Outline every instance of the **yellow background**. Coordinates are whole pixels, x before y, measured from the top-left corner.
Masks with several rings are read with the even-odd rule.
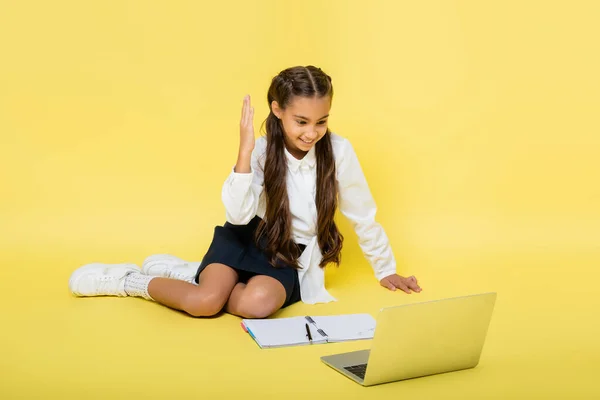
[[[598,50],[600,3],[593,1],[163,1],[1,1],[0,6],[0,273],[2,320],[0,347],[0,398],[218,398],[222,397],[327,398],[590,398],[600,396],[597,373],[600,357],[597,286],[600,276],[600,128],[600,59]],[[368,341],[262,351],[240,330],[239,319],[228,315],[197,320],[143,299],[101,298],[75,299],[66,286],[72,270],[88,262],[140,262],[151,253],[171,253],[187,259],[200,259],[209,245],[214,225],[225,222],[219,191],[236,158],[242,97],[250,93],[256,108],[256,131],[267,114],[266,93],[271,77],[290,65],[318,65],[333,77],[335,93],[330,122],[331,130],[352,140],[379,207],[378,218],[388,232],[402,275],[417,275],[424,290],[421,294],[392,293],[378,286],[347,222],[339,219],[346,240],[342,268],[327,270],[327,286],[339,302],[313,306],[295,304],[277,316],[366,312],[376,315],[380,307],[497,290],[498,299],[480,365],[476,369],[364,389],[319,362],[319,356],[367,347]]]

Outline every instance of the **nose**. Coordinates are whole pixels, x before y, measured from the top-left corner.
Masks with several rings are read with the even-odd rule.
[[[312,141],[318,137],[318,133],[316,129],[315,129],[311,131],[310,131],[305,134],[305,136],[307,139]]]

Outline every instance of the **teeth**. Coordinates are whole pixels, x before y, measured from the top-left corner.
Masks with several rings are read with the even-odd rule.
[[[310,144],[314,141],[306,141],[302,139],[299,139],[305,143]]]

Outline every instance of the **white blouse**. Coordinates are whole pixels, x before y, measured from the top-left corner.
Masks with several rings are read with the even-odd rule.
[[[332,133],[331,138],[339,190],[338,206],[341,213],[349,219],[358,237],[360,246],[366,258],[374,270],[375,276],[378,280],[396,273],[396,262],[387,236],[383,228],[375,219],[377,208],[351,143],[345,138]],[[287,186],[292,223],[293,241],[307,246],[298,260],[300,267],[298,273],[302,302],[311,304],[336,301],[325,289],[323,269],[318,266],[322,258],[317,239],[316,176],[316,162],[315,145],[302,160],[298,160],[285,149],[288,167]],[[263,171],[266,154],[267,141],[264,136],[257,139],[251,159],[251,173],[236,173],[233,169],[224,183],[222,190],[222,200],[225,206],[227,222],[236,225],[246,225],[257,215],[264,219],[266,208],[266,195],[263,190],[264,175]]]

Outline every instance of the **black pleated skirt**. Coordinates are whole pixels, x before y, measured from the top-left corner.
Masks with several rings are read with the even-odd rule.
[[[198,284],[200,275],[205,267],[213,263],[220,263],[235,269],[239,276],[239,281],[246,284],[250,278],[257,275],[266,275],[278,280],[284,287],[286,291],[286,299],[283,308],[301,300],[297,270],[278,261],[276,268],[270,264],[268,257],[262,249],[257,246],[254,240],[254,234],[261,219],[256,215],[247,225],[234,225],[228,222],[221,226],[215,226],[212,242],[199,267],[194,280]],[[304,250],[305,246],[300,244],[300,251]]]

